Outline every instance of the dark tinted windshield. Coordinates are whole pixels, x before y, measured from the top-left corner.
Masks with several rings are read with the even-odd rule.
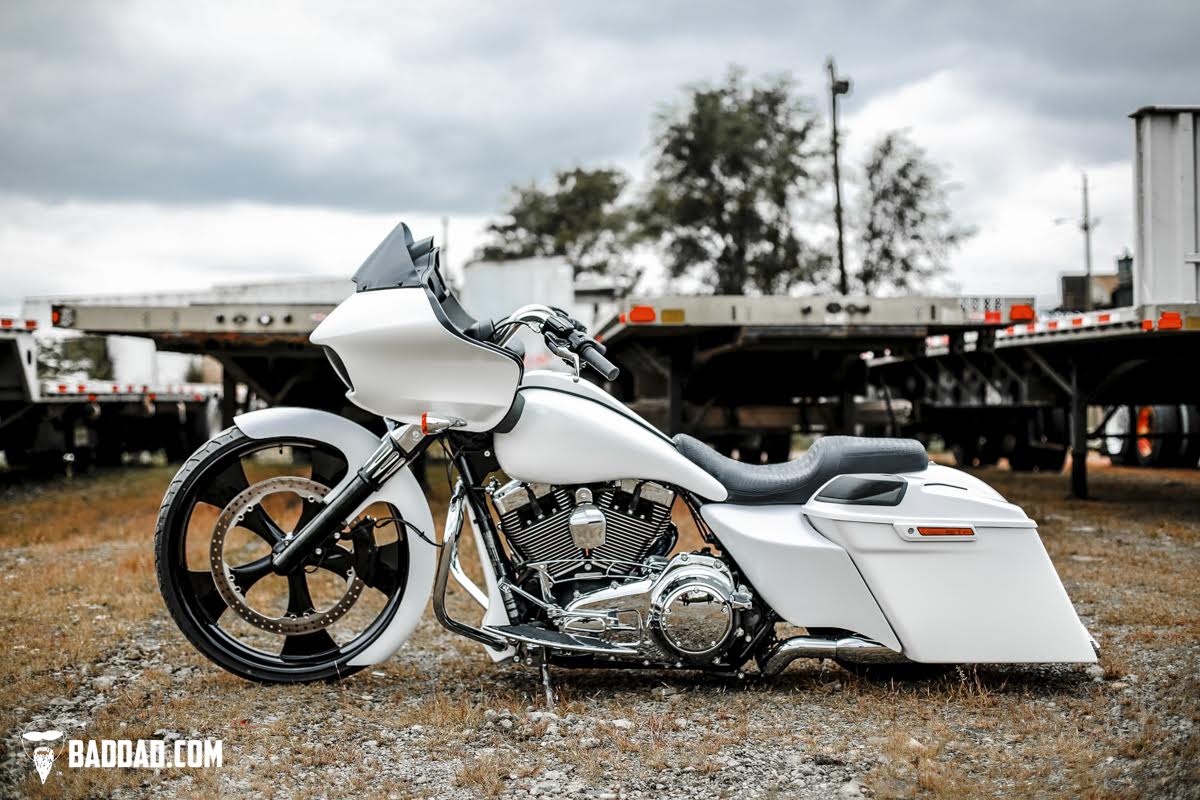
[[[385,289],[427,286],[440,301],[445,298],[446,288],[438,270],[438,251],[433,245],[432,237],[415,242],[412,233],[406,224],[400,223],[377,247],[356,272],[353,278],[359,292]]]

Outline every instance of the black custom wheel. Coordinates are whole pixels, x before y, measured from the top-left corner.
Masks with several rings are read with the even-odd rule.
[[[348,473],[343,455],[330,446],[298,437],[283,439],[252,439],[232,427],[213,438],[182,466],[163,501],[156,531],[156,567],[160,588],[169,610],[182,632],[200,651],[224,669],[245,678],[265,682],[303,682],[346,677],[362,668],[349,663],[381,634],[394,615],[403,596],[408,570],[407,533],[394,508],[380,503],[322,545],[290,575],[276,575],[271,568],[271,547],[309,521],[321,507],[321,498]]]

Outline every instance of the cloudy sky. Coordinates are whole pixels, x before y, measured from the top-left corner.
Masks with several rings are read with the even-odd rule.
[[[1114,255],[1132,242],[1129,112],[1144,104],[1200,102],[1200,6],[1191,1],[1126,3],[562,3],[101,3],[7,0],[0,9],[0,309],[12,310],[26,294],[194,289],[220,282],[350,273],[399,218],[420,234],[441,233],[441,217],[450,217],[450,261],[454,268],[477,246],[484,221],[503,203],[507,187],[573,164],[621,166],[640,176],[647,160],[653,111],[688,84],[720,78],[734,61],[755,74],[791,72],[806,92],[821,96],[825,55],[834,54],[856,85],[844,108],[848,160],[858,159],[872,137],[889,128],[906,127],[959,184],[952,200],[959,219],[978,226],[979,234],[955,256],[951,284],[966,292],[1056,294],[1058,273],[1082,267],[1081,235],[1055,218],[1078,216],[1080,172],[1091,176],[1097,269],[1109,270]]]

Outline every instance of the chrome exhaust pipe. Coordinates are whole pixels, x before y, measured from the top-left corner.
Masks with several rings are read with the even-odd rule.
[[[856,636],[849,636],[837,639],[806,636],[796,636],[777,643],[759,660],[760,673],[769,677],[779,674],[793,661],[799,658],[828,658],[860,663],[902,663],[908,660],[901,654],[876,642]]]

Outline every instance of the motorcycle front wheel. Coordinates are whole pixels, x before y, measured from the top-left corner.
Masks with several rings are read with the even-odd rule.
[[[408,532],[395,507],[377,503],[323,545],[292,573],[278,576],[271,570],[271,547],[303,526],[321,507],[323,497],[346,476],[349,467],[341,453],[330,445],[300,437],[251,439],[235,427],[218,434],[184,463],[169,487],[161,506],[155,536],[156,573],[169,613],[191,643],[216,664],[240,677],[269,684],[341,679],[363,668],[350,663],[386,630],[403,597],[408,573]]]

